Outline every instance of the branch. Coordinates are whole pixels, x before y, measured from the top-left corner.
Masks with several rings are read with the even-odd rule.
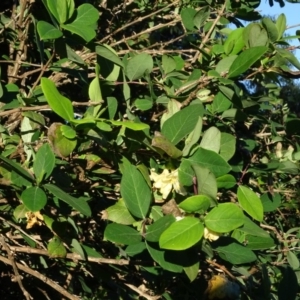
[[[0,242],[7,253],[8,257],[9,260],[14,272],[16,281],[17,281],[19,286],[23,293],[24,297],[28,300],[34,299],[33,298],[24,287],[15,261],[13,256],[11,253],[10,247],[8,245],[5,241],[5,239],[3,235],[1,233],[0,238]]]
[[[106,264],[125,265],[129,265],[129,260],[119,259],[98,258],[94,257],[87,257],[87,261],[102,264],[100,263]],[[50,256],[47,250],[38,249],[29,247],[20,247],[10,246],[11,250],[15,252],[19,252],[31,254],[37,254],[41,255]],[[68,253],[66,256],[67,259],[71,259],[75,261],[81,260],[85,260],[79,254],[73,253]]]
[[[71,294],[59,285],[53,281],[51,279],[36,271],[31,269],[31,268],[24,266],[18,263],[16,263],[17,268],[28,274],[29,274],[37,278],[45,283],[57,291],[62,295],[67,298],[71,300],[76,300],[80,299],[80,298]],[[0,261],[4,262],[5,264],[12,265],[11,261],[8,259],[1,256],[0,257]]]
[[[129,284],[125,283],[125,285],[137,293],[141,296],[148,300],[156,300],[162,297],[159,296],[151,296],[146,293],[142,291],[138,288],[131,284]]]

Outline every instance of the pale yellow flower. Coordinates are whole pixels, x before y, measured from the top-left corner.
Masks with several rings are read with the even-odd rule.
[[[208,228],[204,228],[204,238],[209,240],[210,241],[215,241],[219,239],[220,235],[220,234],[210,230]]]
[[[174,170],[170,172],[166,168],[161,174],[157,174],[154,170],[155,169],[151,169],[150,179],[154,182],[153,187],[159,190],[162,195],[162,198],[165,199],[167,198],[170,192],[174,189],[175,191],[176,192],[180,194],[185,195],[186,193],[185,189],[180,185],[178,178],[178,170]]]
[[[27,219],[27,224],[26,229],[28,229],[32,228],[36,224],[40,226],[42,225],[42,221],[44,220],[43,216],[41,215],[39,211],[35,212],[29,212],[31,211],[27,212],[26,211],[25,215]]]

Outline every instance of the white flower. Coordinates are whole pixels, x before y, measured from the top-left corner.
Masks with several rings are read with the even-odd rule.
[[[204,238],[209,240],[210,241],[216,241],[220,236],[220,234],[210,230],[208,228],[204,228]]]
[[[182,186],[180,184],[178,178],[178,170],[174,170],[170,172],[166,168],[161,174],[157,174],[154,170],[155,169],[151,169],[150,179],[154,182],[153,187],[159,190],[162,195],[162,198],[165,199],[167,198],[169,194],[172,190],[173,189],[178,193],[184,195],[186,194],[186,192]]]

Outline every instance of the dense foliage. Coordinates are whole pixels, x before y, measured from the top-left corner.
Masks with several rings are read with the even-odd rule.
[[[287,21],[283,13],[272,20],[257,13],[260,0],[173,0],[89,0],[22,0],[0,2],[1,81],[0,88],[1,116],[0,189],[1,298],[76,299],[205,299],[296,299],[300,277],[299,184],[300,150],[299,87],[289,79],[299,77],[300,64],[288,42],[300,36],[286,36]]]

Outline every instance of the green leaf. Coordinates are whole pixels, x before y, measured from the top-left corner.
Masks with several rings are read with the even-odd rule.
[[[203,26],[204,22],[208,19],[210,15],[210,11],[208,6],[206,6],[198,11],[194,16],[193,21],[195,27],[199,30],[200,30],[200,27]]]
[[[199,117],[198,121],[194,129],[188,136],[185,140],[185,146],[183,150],[182,149],[183,156],[188,156],[192,147],[197,143],[201,135],[202,129],[202,117]]]
[[[163,55],[162,58],[162,67],[165,74],[167,74],[175,70],[176,68],[176,63],[173,57],[167,55]]]
[[[264,230],[252,221],[247,217],[245,215],[244,221],[244,225],[238,229],[248,235],[258,236],[261,237],[266,238],[270,237],[269,233]]]
[[[213,113],[221,113],[228,109],[229,109],[232,104],[231,102],[223,93],[219,92],[218,92],[216,96],[214,98],[213,102],[211,106],[211,109]]]
[[[146,240],[150,242],[158,242],[161,234],[173,223],[176,221],[175,217],[171,214],[169,215],[167,215],[159,219],[152,224],[147,227],[147,231],[145,237]]]
[[[280,208],[281,202],[281,198],[280,194],[276,193],[273,196],[268,194],[269,193],[266,193],[262,195],[261,198],[262,203],[264,212],[270,212],[275,211],[279,206]]]
[[[129,164],[125,164],[123,174],[121,182],[121,194],[129,211],[137,218],[145,218],[148,212],[150,205],[152,195],[149,187],[142,175],[135,166]]]
[[[76,136],[76,131],[69,126],[67,125],[62,125],[61,124],[60,129],[62,133],[62,135],[68,139],[74,139]]]
[[[134,105],[137,107],[135,108],[142,110],[140,111],[145,111],[151,109],[153,105],[153,101],[150,99],[139,99],[135,100]]]
[[[82,259],[86,260],[86,256],[84,251],[81,245],[78,240],[73,238],[71,243],[72,249],[72,251],[80,255]]]
[[[243,36],[244,28],[237,28],[230,33],[225,42],[224,45],[225,54],[227,55],[231,54],[231,56],[239,53],[243,48],[245,44],[243,38]]]
[[[200,223],[199,219],[191,217],[186,217],[183,219],[178,221],[171,224],[161,235],[159,239],[159,243],[160,247],[164,249],[175,250],[184,250],[189,248],[196,244],[203,236],[204,228],[202,224]]]
[[[231,169],[230,165],[218,154],[213,151],[204,149],[203,148],[199,148],[199,149],[187,160],[191,162],[191,164],[198,165],[202,167],[207,168],[216,176],[214,177],[219,177],[229,172]]]
[[[65,248],[61,239],[57,236],[56,236],[51,239],[52,240],[48,243],[47,248],[48,252],[50,257],[55,258],[62,258],[66,256],[67,254],[66,248]]]
[[[146,246],[145,242],[141,242],[139,243],[133,244],[126,247],[125,251],[127,255],[132,257],[141,253],[145,250],[147,249]]]
[[[113,222],[125,225],[129,225],[134,224],[135,220],[130,213],[127,208],[124,201],[120,199],[117,203],[112,206],[108,207],[103,213],[103,217],[101,218],[109,220]]]
[[[300,265],[299,260],[297,256],[294,252],[290,251],[288,251],[286,255],[287,255],[287,258],[288,262],[292,269],[296,270],[299,269]]]
[[[41,188],[37,187],[29,187],[22,192],[21,197],[22,200],[25,206],[32,212],[41,211],[47,203],[47,197],[45,193]]]
[[[65,29],[82,37],[86,42],[90,42],[96,35],[95,26],[99,16],[98,10],[90,4],[86,3],[81,5],[77,8],[77,12],[76,19],[71,23],[65,24],[61,24],[61,27]]]
[[[228,57],[226,57],[224,58],[219,61],[216,66],[216,69],[215,69],[220,75],[224,75],[229,72],[229,70],[231,66],[237,57],[237,55],[232,55]]]
[[[72,104],[70,100],[60,94],[57,89],[54,83],[50,80],[46,78],[42,78],[41,81],[41,85],[43,92],[50,107],[53,111],[65,120],[70,121],[74,119],[74,112]]]
[[[184,267],[184,271],[189,279],[191,283],[193,281],[197,278],[199,271],[199,266],[200,264],[198,260],[197,262],[196,262],[190,266]]]
[[[215,249],[219,254],[221,258],[233,264],[244,264],[252,262],[256,260],[257,258],[253,251],[235,242],[235,240],[230,238],[222,237],[217,242],[222,245],[218,245]]]
[[[53,15],[60,24],[62,24],[68,20],[69,19],[70,19],[74,12],[75,7],[74,2],[74,0],[66,0],[62,1],[60,0],[47,0],[47,5],[49,9]]]
[[[183,8],[181,11],[180,15],[181,15],[182,22],[185,28],[189,31],[194,30],[194,16],[196,15],[197,11],[191,8]]]
[[[196,165],[192,165],[192,167],[194,171],[196,177],[197,183],[198,194],[203,194],[208,196],[212,199],[216,199],[217,193],[217,184],[216,179],[214,175],[209,169]]]
[[[77,141],[76,139],[69,139],[64,136],[61,127],[66,125],[64,125],[57,123],[53,123],[48,130],[48,138],[51,145],[53,149],[56,154],[62,157],[68,157],[76,147]]]
[[[202,105],[191,105],[176,113],[165,121],[162,127],[162,133],[169,141],[175,145],[178,143],[187,135],[194,129],[202,113]]]
[[[205,220],[205,224],[210,230],[221,233],[226,233],[231,231],[243,225],[244,223],[244,215],[242,211],[236,204],[230,203],[223,203],[214,208],[206,215]]]
[[[256,23],[250,23],[245,29],[243,33],[244,39],[249,48],[260,46],[264,46],[268,45],[268,40],[269,42],[267,31],[258,24]]]
[[[193,183],[193,178],[195,173],[190,162],[188,160],[184,159],[181,163],[179,168],[178,173],[179,180],[182,186],[191,186]]]
[[[299,61],[294,54],[289,51],[285,49],[276,48],[277,53],[281,56],[286,59],[298,69],[300,70],[300,63]]]
[[[182,152],[177,148],[165,137],[161,135],[155,134],[155,136],[153,137],[151,145],[154,147],[155,147],[162,150],[169,156],[175,159],[181,156],[182,156]]]
[[[229,69],[228,78],[231,78],[236,77],[240,75],[249,69],[257,60],[261,58],[264,53],[268,50],[268,48],[263,46],[259,46],[261,47],[254,47],[246,50],[241,53],[234,61]]]
[[[262,203],[258,196],[257,197],[256,193],[251,190],[247,187],[243,186],[239,186],[237,193],[237,197],[239,202],[241,206],[251,217],[260,222],[263,220],[263,208]]]
[[[142,238],[139,232],[132,228],[128,226],[121,224],[112,223],[112,224],[107,225],[104,232],[104,237],[105,239],[118,244],[131,245],[141,242]]]
[[[96,46],[96,54],[114,63],[123,68],[124,66],[123,62],[121,60],[118,56],[114,49],[109,46],[110,45],[103,44],[102,45]]]
[[[49,40],[56,39],[60,38],[63,34],[61,31],[56,28],[51,24],[47,22],[43,21],[39,21],[37,24],[37,30],[39,34],[41,40]]]
[[[89,97],[91,101],[97,102],[101,103],[103,99],[102,96],[100,85],[99,77],[97,75],[91,82],[89,86]]]
[[[127,77],[128,77],[130,81],[142,78],[145,74],[147,72],[151,72],[153,68],[153,60],[151,56],[149,54],[145,53],[141,53],[128,60],[125,70],[125,73]]]
[[[246,235],[245,240],[246,241],[244,241],[247,247],[248,248],[252,250],[258,250],[269,249],[276,245],[275,244],[274,240],[270,237],[262,237],[250,235]]]
[[[219,153],[220,149],[221,137],[221,132],[216,127],[212,126],[206,131],[205,132],[202,138],[200,145],[200,147],[204,149],[213,151],[217,153]]]
[[[217,178],[217,185],[218,189],[221,188],[229,189],[235,186],[236,185],[236,181],[235,177],[230,174],[226,174],[222,176]]]
[[[138,123],[130,121],[121,121],[107,120],[110,122],[114,125],[119,126],[123,126],[132,130],[137,131],[142,130],[149,129],[149,125],[145,123]]]
[[[278,32],[278,39],[281,39],[286,29],[286,18],[285,14],[280,14],[276,21],[276,25]]]
[[[181,202],[178,206],[183,210],[188,213],[192,213],[194,212],[201,211],[205,212],[210,206],[211,198],[205,195],[196,195],[194,196],[188,197],[188,198]]]
[[[26,213],[29,212],[29,211],[25,205],[23,204],[19,205],[14,209],[13,215],[15,219],[19,221],[19,219],[22,219],[26,217]]]
[[[159,249],[156,245],[155,243],[147,243],[146,241],[146,246],[149,253],[153,260],[159,264],[162,268],[168,271],[176,273],[181,273],[183,269],[182,265],[177,262],[173,262],[169,260],[168,261],[167,251]]]
[[[268,34],[268,36],[271,42],[273,42],[277,40],[279,36],[277,28],[273,21],[269,18],[266,17],[262,19],[262,24],[266,30]]]
[[[81,213],[86,216],[91,216],[91,210],[86,200],[76,198],[71,196],[62,190],[58,187],[52,184],[45,184],[44,187],[55,196],[59,199],[63,201]]]
[[[220,149],[220,155],[227,161],[232,158],[236,150],[236,139],[233,135],[226,133],[222,132],[221,134]]]
[[[30,173],[29,173],[17,163],[1,155],[0,156],[0,160],[2,161],[18,174],[27,180],[31,182],[35,181],[34,180]]]

